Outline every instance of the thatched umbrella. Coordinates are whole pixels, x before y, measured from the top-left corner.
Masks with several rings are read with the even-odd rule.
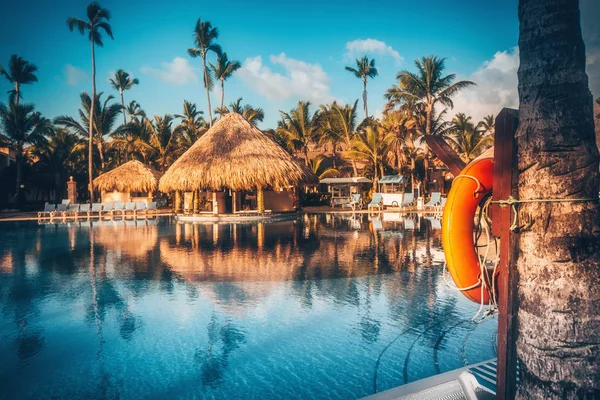
[[[160,175],[156,170],[136,160],[132,160],[110,171],[100,175],[92,182],[95,189],[106,192],[114,191],[123,192],[151,192],[156,190]]]
[[[166,171],[159,184],[159,188],[162,192],[209,190],[216,191],[226,188],[236,191],[240,191],[257,189],[257,198],[259,211],[264,211],[263,187],[285,187],[295,185],[308,177],[307,171],[294,161],[292,157],[269,137],[246,121],[242,116],[236,113],[230,113],[225,115],[211,128]]]

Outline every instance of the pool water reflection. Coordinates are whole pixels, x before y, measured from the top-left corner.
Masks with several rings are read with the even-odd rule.
[[[370,221],[366,215],[340,217],[304,216],[302,220],[262,224],[214,225],[178,224],[169,219],[72,224],[0,223],[0,398],[310,398],[357,398],[495,356],[496,321],[491,320],[475,326],[469,320],[478,308],[446,285],[442,278],[443,255],[437,222],[414,217],[407,221],[393,215]]]

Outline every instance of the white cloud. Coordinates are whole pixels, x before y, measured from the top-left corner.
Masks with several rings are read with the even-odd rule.
[[[363,56],[365,53],[376,54],[393,57],[397,62],[401,62],[403,59],[399,52],[393,49],[392,46],[386,44],[385,42],[370,38],[366,39],[359,39],[345,43],[347,51],[345,55],[349,60],[358,56]]]
[[[518,79],[517,74],[519,63],[519,55],[518,46],[508,51],[497,52],[492,59],[484,62],[470,77],[458,77],[457,79],[466,79],[475,82],[477,86],[466,89],[460,92],[453,101],[454,109],[449,111],[450,117],[459,112],[463,112],[474,117],[472,118],[477,121],[490,114],[497,115],[503,107],[518,108]]]
[[[79,82],[87,79],[87,75],[85,71],[70,64],[67,64],[63,69],[63,73],[67,84],[73,86]]]
[[[284,52],[276,56],[271,54],[270,60],[273,65],[279,65],[286,71],[282,74],[272,71],[270,67],[263,64],[262,57],[258,56],[246,59],[241,67],[236,73],[238,77],[254,90],[271,101],[282,101],[290,98],[302,100],[308,100],[316,104],[329,102],[335,99],[330,93],[329,78],[320,65],[307,63],[287,57]]]
[[[181,85],[189,83],[197,83],[199,79],[196,73],[196,69],[191,67],[187,59],[180,57],[175,57],[172,62],[165,62],[161,63],[162,69],[157,69],[146,66],[141,67],[141,72],[147,74],[154,76],[168,83],[176,85]]]

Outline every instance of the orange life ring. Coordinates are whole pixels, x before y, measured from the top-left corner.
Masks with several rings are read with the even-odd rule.
[[[465,296],[476,303],[489,304],[489,294],[487,290],[481,290],[480,277],[480,265],[474,242],[475,214],[477,208],[484,197],[492,191],[493,179],[493,158],[483,158],[475,160],[465,167],[459,176],[455,180],[448,195],[443,215],[442,230],[442,242],[448,270],[458,288],[462,289],[472,287],[472,289],[461,291]]]

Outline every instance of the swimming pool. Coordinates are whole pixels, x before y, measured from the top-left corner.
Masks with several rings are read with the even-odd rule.
[[[170,219],[39,225],[34,222],[0,223],[0,398],[118,398],[127,399],[150,398],[286,398],[345,399],[358,398],[439,373],[495,357],[496,320],[476,325],[469,322],[478,307],[445,285],[442,275],[443,252],[437,223],[416,217],[407,222],[389,217],[371,222],[366,215],[339,217],[319,214],[294,221],[259,224],[179,225]]]

